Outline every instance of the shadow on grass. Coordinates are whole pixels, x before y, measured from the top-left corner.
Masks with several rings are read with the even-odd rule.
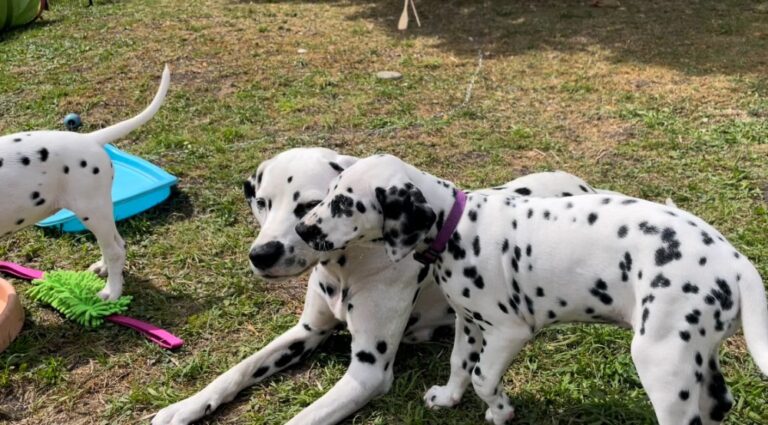
[[[416,2],[422,24],[419,29],[412,15],[409,29],[403,33],[396,29],[403,3],[399,0],[350,0],[333,2],[339,7],[348,8],[350,3],[360,8],[348,15],[350,21],[365,20],[379,26],[396,38],[433,38],[437,47],[457,55],[476,57],[480,48],[492,56],[514,56],[532,51],[549,52],[589,52],[595,48],[606,50],[615,62],[665,66],[693,75],[718,73],[733,74],[757,72],[768,64],[768,15],[757,8],[760,3],[735,0],[687,0],[672,2],[657,0],[643,2],[620,1],[621,8],[598,8],[590,6],[591,1],[479,0],[420,0]],[[253,1],[245,0],[229,0],[238,4],[282,2],[280,0]],[[302,3],[307,0],[281,0],[288,3]]]
[[[22,332],[6,351],[0,354],[0,369],[20,365],[30,370],[46,362],[50,356],[66,358],[67,365],[73,368],[90,360],[100,360],[117,354],[135,351],[139,345],[150,343],[142,334],[128,328],[107,322],[96,329],[89,329],[66,319],[58,311],[47,305],[43,316],[59,315],[63,320],[55,324],[41,323],[36,319],[27,315]],[[170,294],[157,288],[151,281],[126,272],[124,294],[133,296],[133,300],[125,314],[132,317],[154,324],[173,333],[176,328],[186,323],[187,318],[210,308],[221,301],[218,297],[207,297],[203,300],[186,294]],[[25,304],[32,303],[27,298]],[[44,318],[42,322],[50,322]]]
[[[50,19],[42,18],[21,26],[11,28],[6,30],[0,31],[0,45],[5,42],[13,40],[19,37],[28,31],[45,28],[59,23],[59,19]]]
[[[402,344],[399,349],[394,369],[395,380],[392,388],[388,394],[374,400],[341,423],[345,425],[365,423],[373,423],[382,412],[395,417],[419,417],[423,422],[404,419],[403,423],[465,423],[467,417],[477,417],[476,423],[481,423],[486,407],[469,386],[460,404],[452,409],[432,411],[422,406],[422,397],[425,390],[431,386],[446,381],[449,371],[449,360],[452,338],[424,344]],[[655,422],[655,416],[649,401],[644,397],[619,397],[612,395],[593,394],[586,399],[579,394],[569,396],[561,391],[543,397],[539,390],[523,390],[510,395],[516,410],[515,424],[545,425],[552,424],[604,424],[643,425]],[[233,401],[222,405],[211,415],[204,418],[200,423],[208,424],[218,423],[224,418],[229,418],[258,392],[267,390],[277,381],[293,379],[311,369],[323,369],[333,364],[347,364],[350,360],[351,335],[346,331],[341,331],[332,336],[307,360],[242,391]],[[209,382],[201,382],[197,385],[201,388]]]
[[[194,206],[188,194],[174,186],[169,197],[160,204],[148,210],[117,223],[118,232],[126,240],[126,244],[130,244],[130,240],[154,233],[164,226],[188,220],[194,215]],[[80,233],[66,234],[54,227],[41,228],[44,236],[53,238],[66,237],[79,238],[83,237],[92,242],[97,242],[92,233],[85,231]]]

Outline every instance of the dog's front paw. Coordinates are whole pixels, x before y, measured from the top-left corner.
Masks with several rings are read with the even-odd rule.
[[[505,404],[500,404],[500,406],[504,406],[500,409],[488,408],[485,413],[485,418],[486,422],[496,425],[506,425],[510,424],[515,415],[513,407]]]
[[[121,293],[117,291],[111,291],[106,287],[103,289],[97,294],[99,298],[105,301],[115,301],[120,297]]]
[[[158,412],[154,417],[151,423],[153,425],[185,425],[190,424],[206,415],[212,411],[211,405],[203,401],[197,400],[194,396],[178,402],[166,407]]]
[[[96,274],[101,277],[107,277],[108,275],[108,270],[103,258],[90,266],[88,270]]]
[[[424,397],[425,402],[427,407],[431,409],[435,409],[443,407],[453,407],[461,400],[461,394],[458,394],[449,387],[447,386],[434,386],[428,390]]]

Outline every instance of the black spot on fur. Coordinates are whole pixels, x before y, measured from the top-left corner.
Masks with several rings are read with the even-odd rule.
[[[699,290],[698,286],[694,285],[689,282],[686,282],[682,287],[682,291],[685,293],[691,293],[696,294],[700,291]]]
[[[333,170],[334,169],[336,172],[340,173],[344,171],[344,168],[339,165],[338,163],[331,161],[330,160],[329,164]]]
[[[613,299],[607,292],[607,286],[606,282],[599,278],[596,282],[594,287],[590,289],[590,293],[595,297],[599,299],[603,304],[608,305],[612,304]]]
[[[68,174],[70,169],[69,168],[68,166],[64,166],[63,168],[63,172],[66,174]]]
[[[263,376],[268,372],[269,368],[269,366],[265,366],[258,368],[253,374],[253,378],[259,378]]]
[[[319,204],[319,201],[312,201],[308,202],[302,203],[297,204],[293,212],[296,218],[302,218],[310,211]]]
[[[46,162],[49,156],[49,151],[45,148],[43,148],[37,151],[38,155],[41,162]]]
[[[672,282],[661,273],[659,273],[654,278],[651,283],[651,287],[654,288],[665,288],[670,286]]]
[[[480,245],[479,236],[475,236],[475,237],[472,244],[473,250],[475,256],[479,256],[480,254],[480,249],[481,251]]]
[[[659,234],[659,229],[653,225],[649,225],[647,221],[642,221],[644,222],[639,223],[638,227],[644,234],[649,235]]]
[[[523,187],[524,188],[521,188],[515,189],[515,192],[521,195],[526,196],[530,195],[531,194],[531,190]]]
[[[30,163],[31,162],[29,158],[25,156],[22,156],[20,159],[21,163],[25,166],[28,166]]]
[[[243,183],[243,189],[246,200],[250,201],[252,199],[256,196],[256,191],[255,187],[251,181],[246,179]],[[66,174],[70,170],[67,166],[64,170]]]
[[[87,166],[87,162],[85,160],[81,160],[80,164],[81,168],[86,168]]]
[[[720,422],[724,420],[726,414],[731,410],[733,403],[728,397],[728,390],[722,374],[718,370],[716,363],[713,374],[710,381],[707,386],[708,395],[715,401],[715,403],[710,412],[710,417],[713,421]]]
[[[680,241],[676,237],[676,232],[670,228],[665,228],[661,236],[663,246],[657,249],[655,256],[656,265],[661,266],[665,265],[672,261],[681,259],[682,255],[679,249],[680,245]]]
[[[625,238],[628,232],[628,227],[625,225],[621,225],[623,226],[620,226],[617,232],[619,238]]]
[[[98,167],[94,167],[92,170],[92,173],[95,175],[99,174],[100,170]]]
[[[382,340],[383,341],[379,341],[376,346],[377,351],[381,354],[385,354],[387,350],[387,346],[386,342]]]
[[[341,194],[337,194],[333,199],[330,204],[330,208],[331,214],[334,218],[343,216],[350,217],[353,215],[353,209],[354,203],[353,199],[348,196]]]
[[[593,212],[588,215],[588,223],[591,225],[593,225],[596,221],[598,219],[598,215],[597,214]]]
[[[376,360],[375,355],[370,352],[362,350],[356,353],[356,356],[359,361],[363,363],[374,364],[375,364]]]

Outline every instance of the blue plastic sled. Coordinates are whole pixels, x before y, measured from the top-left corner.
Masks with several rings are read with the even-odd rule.
[[[111,145],[106,145],[105,148],[113,163],[115,172],[115,176],[112,189],[112,198],[114,205],[114,211],[115,221],[119,221],[142,212],[160,203],[169,197],[171,188],[179,179],[146,160],[126,153]],[[38,227],[53,227],[65,232],[80,232],[87,229],[71,211],[63,209],[54,215],[38,223]]]

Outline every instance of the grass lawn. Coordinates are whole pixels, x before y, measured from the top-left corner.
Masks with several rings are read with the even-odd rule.
[[[164,63],[172,65],[172,86],[162,110],[150,123],[116,145],[165,167],[181,179],[177,193],[162,206],[118,225],[129,249],[125,291],[135,297],[129,313],[167,328],[188,341],[178,353],[164,352],[129,330],[108,326],[90,332],[23,297],[29,285],[15,279],[28,315],[23,335],[0,357],[0,422],[27,424],[143,424],[159,408],[190,395],[293,324],[301,308],[306,276],[271,285],[254,278],[248,269],[246,251],[257,231],[241,194],[241,182],[264,159],[290,147],[317,145],[356,155],[388,152],[468,188],[496,185],[528,172],[561,169],[580,175],[594,185],[657,201],[667,197],[713,224],[768,277],[768,160],[768,15],[765,2],[728,0],[622,1],[622,8],[593,8],[587,0],[426,0],[417,2],[424,27],[401,33],[395,28],[403,3],[394,0],[286,1],[207,0],[96,0],[96,7],[84,8],[85,0],[52,0],[52,10],[40,24],[0,34],[0,134],[23,130],[58,128],[65,113],[80,112],[89,130],[116,122],[140,111],[153,95]],[[597,325],[550,328],[529,345],[509,369],[505,382],[518,411],[518,424],[653,424],[653,412],[631,363],[628,331]],[[484,408],[471,391],[457,409],[434,412],[425,409],[420,399],[427,388],[448,378],[449,343],[404,346],[398,354],[393,390],[344,422],[348,424],[481,424]],[[340,334],[302,366],[253,387],[203,423],[282,424],[330,388],[349,363],[348,335]],[[0,240],[0,258],[44,269],[84,269],[100,255],[92,235],[62,235],[30,228]],[[728,424],[768,424],[768,385],[747,354],[739,334],[724,344],[722,367],[737,400]],[[379,81],[374,72],[395,69],[405,76],[399,81]]]

